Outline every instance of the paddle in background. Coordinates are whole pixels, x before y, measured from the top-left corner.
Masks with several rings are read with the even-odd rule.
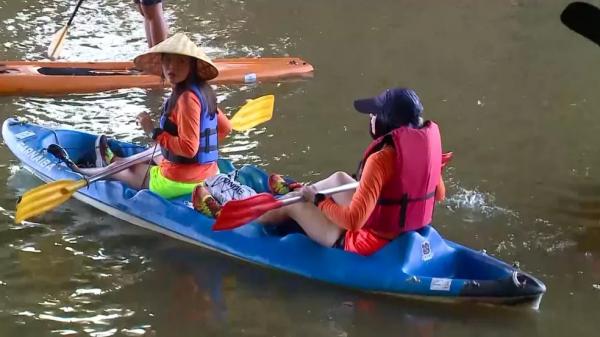
[[[212,227],[213,231],[230,230],[242,226],[258,218],[266,212],[285,206],[306,200],[301,196],[296,196],[278,199],[269,193],[260,193],[245,199],[237,200],[233,200],[225,203]],[[325,196],[356,189],[359,183],[355,182],[319,191],[317,193]],[[442,153],[442,167],[446,166],[453,156],[453,152]]]
[[[60,205],[69,199],[77,190],[97,181],[124,170],[132,166],[149,160],[155,156],[159,155],[161,151],[156,151],[155,146],[109,166],[102,172],[84,179],[76,180],[60,180],[45,184],[37,187],[24,193],[17,203],[15,219],[15,223],[20,223],[25,220],[42,214]],[[237,131],[245,131],[272,118],[274,106],[274,95],[266,95],[253,100],[248,100],[231,119],[232,128]]]
[[[76,14],[79,8],[83,1],[84,0],[79,0],[73,12],[66,25],[55,33],[52,38],[52,41],[48,49],[48,57],[53,60],[58,57],[62,49],[64,42],[66,38],[68,29],[71,25]]]
[[[560,18],[563,24],[570,29],[583,36],[600,46],[600,9],[586,2],[573,2],[566,7],[561,14]]]

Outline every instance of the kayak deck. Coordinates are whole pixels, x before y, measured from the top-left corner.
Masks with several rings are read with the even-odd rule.
[[[189,196],[168,201],[147,190],[134,190],[117,181],[97,181],[74,195],[77,199],[128,222],[189,243],[257,264],[337,285],[369,292],[439,301],[458,302],[466,301],[499,304],[525,305],[536,309],[546,288],[543,283],[532,276],[484,253],[473,250],[442,238],[432,226],[404,234],[373,255],[368,257],[318,245],[296,227],[267,227],[252,223],[230,231],[214,232],[210,229],[213,221],[188,206]],[[95,138],[92,134],[71,130],[46,128],[10,119],[4,122],[2,132],[4,141],[21,162],[44,181],[80,178],[45,152],[44,148],[53,143],[58,143],[66,149],[73,160],[81,162],[90,161]],[[245,182],[261,192],[265,186],[265,173],[256,167],[246,166],[250,169],[242,169]],[[126,156],[142,151],[142,147],[112,140],[110,146],[116,154]],[[225,172],[235,168],[229,161],[219,160],[220,169]]]
[[[161,87],[169,85],[158,76],[144,74],[135,68],[133,62],[98,62],[0,61],[0,95],[15,95],[36,94],[51,95],[73,93],[86,93],[135,87],[146,88]],[[219,70],[219,76],[210,82],[216,84],[240,84],[308,78],[312,76],[314,69],[309,63],[299,58],[291,57],[271,58],[242,58],[220,59],[215,60],[215,64]]]

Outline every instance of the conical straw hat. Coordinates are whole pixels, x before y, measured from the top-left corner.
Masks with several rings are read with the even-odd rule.
[[[200,79],[207,81],[218,77],[218,70],[208,56],[198,47],[183,33],[178,33],[161,42],[153,47],[145,53],[138,56],[134,59],[135,66],[139,69],[146,73],[162,76],[161,55],[165,53],[183,55],[192,57],[197,59],[197,74]]]

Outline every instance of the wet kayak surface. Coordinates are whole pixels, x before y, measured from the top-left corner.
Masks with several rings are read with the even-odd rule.
[[[309,61],[317,70],[313,79],[296,82],[222,86],[217,90],[223,108],[230,113],[249,99],[271,93],[277,95],[274,120],[246,133],[233,135],[224,145],[223,156],[237,164],[254,164],[310,182],[338,170],[353,171],[368,140],[366,118],[352,111],[352,100],[377,94],[387,86],[411,86],[421,95],[426,116],[440,123],[445,150],[454,152],[454,159],[445,174],[449,198],[435,210],[436,228],[443,237],[509,262],[518,261],[522,269],[540,278],[549,288],[537,312],[482,306],[436,304],[370,295],[251,265],[141,229],[75,201],[27,225],[12,225],[16,196],[41,183],[22,167],[4,144],[0,145],[0,239],[0,335],[169,336],[176,330],[178,336],[372,336],[376,331],[378,336],[595,336],[600,292],[600,167],[598,137],[600,126],[597,66],[600,48],[562,26],[559,17],[567,2],[557,0],[447,3],[424,1],[412,3],[382,0],[376,6],[359,0],[322,2],[258,1],[166,1],[165,8],[171,28],[192,33],[212,57],[297,56]],[[166,90],[124,89],[110,92],[52,97],[0,97],[0,119],[18,116],[39,124],[68,126],[136,142],[147,142],[133,120],[143,110],[156,115]],[[129,1],[84,2],[71,26],[63,55],[72,61],[127,60],[146,47],[141,18]],[[42,60],[53,33],[64,25],[75,4],[65,1],[0,1],[0,55],[7,60]]]

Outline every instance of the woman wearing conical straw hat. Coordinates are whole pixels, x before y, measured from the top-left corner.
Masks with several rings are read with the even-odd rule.
[[[218,143],[232,131],[230,121],[217,107],[216,95],[207,81],[217,77],[218,70],[209,58],[184,34],[178,33],[158,44],[145,53],[134,59],[135,66],[146,73],[163,76],[172,85],[172,93],[163,106],[163,109],[158,128],[147,113],[138,114],[137,120],[146,134],[154,140],[161,147],[162,157],[155,161],[158,166],[143,163],[115,174],[110,178],[122,181],[137,189],[147,188],[165,198],[174,198],[191,193],[196,185],[202,182],[207,178],[218,173],[217,161],[218,157]],[[98,136],[96,144],[96,167],[106,166],[115,159],[108,146],[106,135]],[[71,167],[86,175],[93,175],[104,168],[81,169],[76,167]],[[54,149],[55,155],[62,156],[60,152]]]

